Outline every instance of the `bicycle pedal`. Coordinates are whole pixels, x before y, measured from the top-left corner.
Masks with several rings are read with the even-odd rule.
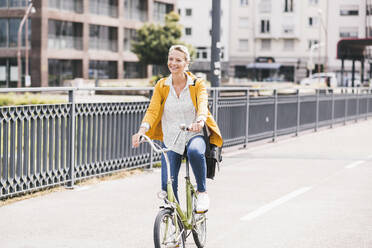
[[[195,211],[197,210],[193,211],[197,214],[204,214],[208,212],[208,210],[202,211]]]

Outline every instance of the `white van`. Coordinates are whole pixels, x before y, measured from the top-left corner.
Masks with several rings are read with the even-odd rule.
[[[311,75],[311,77],[305,78],[300,81],[300,85],[303,86],[312,86],[316,88],[326,88],[328,87],[333,88],[337,87],[338,83],[337,82],[336,74],[331,72],[327,72],[329,73],[316,73]]]

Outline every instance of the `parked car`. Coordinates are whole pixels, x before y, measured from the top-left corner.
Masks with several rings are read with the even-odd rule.
[[[327,87],[332,88],[336,88],[338,84],[337,81],[336,74],[331,72],[327,72],[329,73],[316,73],[311,75],[311,77],[305,78],[300,81],[300,85],[303,86],[311,86],[317,88],[325,88]]]

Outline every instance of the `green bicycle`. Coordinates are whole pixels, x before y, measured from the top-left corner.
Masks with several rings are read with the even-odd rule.
[[[147,142],[156,152],[164,154],[168,173],[167,184],[167,192],[162,191],[157,196],[164,201],[165,205],[161,206],[154,223],[154,240],[155,248],[172,248],[185,247],[186,238],[192,233],[196,245],[199,248],[205,247],[207,230],[206,225],[207,218],[205,212],[197,214],[195,205],[197,198],[196,191],[190,180],[189,173],[189,162],[186,156],[186,175],[185,179],[186,187],[186,210],[183,211],[174,194],[172,185],[172,181],[170,177],[170,167],[169,160],[166,153],[171,149],[167,148],[163,148],[159,145],[153,142],[150,138],[145,135],[142,135],[141,142]],[[174,141],[174,145],[176,143],[181,132],[187,130],[184,125],[181,125],[181,129]]]

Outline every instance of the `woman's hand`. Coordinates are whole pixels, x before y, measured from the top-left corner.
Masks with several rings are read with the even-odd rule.
[[[204,125],[204,121],[201,120],[201,121],[196,122],[191,124],[189,127],[189,131],[194,132],[200,132],[202,129]]]
[[[137,148],[139,146],[140,142],[140,137],[146,133],[146,129],[143,127],[141,127],[137,133],[132,136],[132,144],[133,148]]]

